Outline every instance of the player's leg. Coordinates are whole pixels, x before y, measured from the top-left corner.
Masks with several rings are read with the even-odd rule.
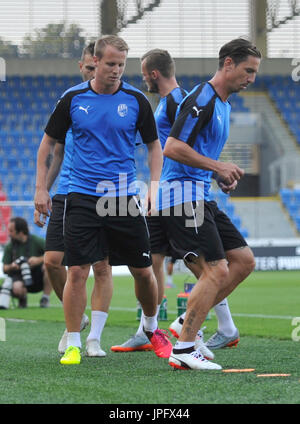
[[[229,306],[227,299],[226,298],[214,306],[214,308],[218,322],[218,330],[206,343],[207,348],[210,350],[218,349],[229,345],[229,347],[234,345],[236,346],[239,340],[239,333],[234,323]],[[186,266],[192,271],[196,278],[200,278],[201,272],[199,265],[191,263],[186,263]],[[184,317],[182,315],[180,322],[175,322],[170,325],[176,327],[177,333],[180,334],[181,329],[183,322]],[[203,334],[201,330],[199,330],[198,335],[203,341]],[[204,355],[209,357],[209,354]]]
[[[56,294],[61,302],[63,297],[63,292],[67,277],[67,272],[65,266],[61,265],[64,257],[64,252],[56,251],[46,251],[44,257],[44,263],[46,268],[50,283],[52,286]]]
[[[164,294],[164,280],[165,276],[164,271],[164,261],[165,255],[163,252],[167,251],[168,247],[168,242],[162,229],[159,217],[155,216],[148,216],[146,219],[150,237],[150,246],[152,255],[152,268],[157,281],[158,297],[156,313],[158,317],[160,307]],[[115,345],[111,347],[111,351],[118,352],[147,351],[154,349],[144,331],[144,314],[142,310],[141,314],[139,326],[136,333],[123,343],[119,345]]]
[[[238,285],[248,277],[255,267],[255,261],[253,253],[251,249],[247,246],[243,246],[226,252],[226,257],[228,261],[229,274],[228,275],[227,284],[221,289],[216,298],[215,303],[219,302],[229,295]]]
[[[195,348],[195,340],[198,330],[202,325],[207,315],[213,304],[217,294],[225,283],[228,271],[226,261],[223,259],[212,262],[205,262],[203,258],[198,258],[197,261],[201,261],[202,272],[200,277],[190,294],[187,305],[187,310],[180,335],[172,351],[169,362],[172,367],[182,369],[222,369],[219,365],[206,360],[205,359],[201,350]]]
[[[152,266],[154,274],[156,279],[157,285],[158,298],[156,312],[156,316],[158,317],[159,312],[161,303],[163,299],[164,293],[164,255],[162,254],[157,253],[153,253],[152,256]],[[136,334],[142,337],[143,334],[145,334],[143,330],[143,311],[142,311],[139,328],[138,329]]]
[[[153,272],[152,267],[142,268],[128,267],[134,278],[135,284],[135,294],[142,307],[143,313],[143,327],[145,333],[152,345],[155,353],[158,357],[168,358],[172,349],[172,345],[168,339],[167,335],[163,331],[158,329],[157,314],[157,296],[158,292],[157,287],[157,283]]]
[[[215,311],[218,317],[218,329],[216,333],[212,335],[206,344],[211,349],[215,349],[236,346],[239,341],[239,333],[233,321],[226,297],[254,270],[255,264],[254,256],[243,237],[226,215],[215,206],[215,220],[225,251],[229,269],[227,285],[220,291],[215,301]]]
[[[173,348],[169,361],[170,365],[176,368],[191,369],[220,369],[220,366],[205,359],[201,349],[195,346],[197,333],[214,302],[216,295],[226,280],[228,270],[225,258],[225,253],[215,224],[213,220],[213,214],[208,204],[204,203],[204,209],[203,220],[200,225],[196,219],[192,220],[191,225],[186,225],[188,219],[192,216],[196,216],[195,208],[199,206],[193,202],[185,204],[181,214],[178,214],[177,208],[170,208],[170,215],[163,217],[164,224],[169,235],[169,242],[176,254],[181,256],[187,262],[192,262],[197,264],[201,270],[201,275],[189,296],[186,314],[178,341]]]
[[[64,220],[66,205],[66,195],[55,195],[52,200],[52,211],[47,228],[45,249],[44,262],[50,282],[58,298],[62,301],[64,286],[66,282],[67,274],[65,266],[63,265],[64,251]]]
[[[43,294],[41,299],[40,300],[40,307],[48,307],[50,304],[50,296],[52,289],[52,285],[48,276],[48,274],[44,265],[42,266],[42,270],[43,290]]]
[[[63,303],[67,332],[67,343],[68,347],[64,355],[61,360],[61,364],[67,364],[80,363],[81,359],[80,352],[81,343],[80,334],[80,327],[82,318],[86,305],[87,298],[86,291],[86,282],[89,275],[90,268],[90,264],[106,258],[107,256],[103,249],[106,249],[105,238],[103,238],[103,230],[102,221],[96,213],[96,208],[97,198],[94,196],[83,195],[75,193],[71,193],[68,197],[68,204],[65,223],[65,238],[64,236],[66,263],[68,267],[67,281],[64,289],[63,298]]]
[[[157,313],[158,291],[157,282],[152,267],[152,262],[150,248],[149,233],[145,219],[141,214],[136,201],[136,213],[131,213],[126,216],[118,216],[107,218],[107,239],[109,242],[109,251],[114,253],[114,257],[110,256],[110,264],[115,265],[126,264],[128,267],[134,279],[136,297],[140,303],[144,313],[143,322],[143,326],[146,334],[150,341],[157,356],[166,357],[169,355],[172,345],[162,331],[157,329]],[[134,198],[133,196],[128,202],[128,207]]]
[[[98,357],[106,356],[106,353],[101,349],[100,342],[103,329],[107,320],[109,308],[113,292],[113,288],[112,271],[107,259],[102,260],[93,264],[94,280],[95,278],[94,285],[91,297],[91,329],[86,341],[86,352],[87,356]]]
[[[165,284],[167,288],[171,288],[175,287],[173,281],[173,277],[174,265],[176,261],[176,259],[172,257],[170,257],[167,262],[166,273],[166,284]]]

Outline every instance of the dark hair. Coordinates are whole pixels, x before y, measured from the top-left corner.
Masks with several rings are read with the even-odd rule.
[[[175,75],[175,63],[168,51],[160,49],[152,49],[146,53],[142,56],[141,61],[146,60],[146,66],[148,73],[156,69],[166,78],[169,78]]]
[[[120,51],[124,51],[128,52],[129,48],[125,40],[120,37],[116,35],[104,35],[96,41],[95,46],[94,55],[99,59],[101,59],[103,55],[104,48],[108,45],[110,45],[114,47]]]
[[[10,221],[11,222],[15,224],[15,229],[17,233],[22,232],[26,235],[30,234],[29,233],[29,230],[28,225],[26,220],[20,217],[13,217],[15,218],[11,218]]]
[[[83,48],[81,57],[81,61],[85,60],[84,59],[84,56],[87,55],[94,56],[94,54],[95,42],[92,42],[87,45],[87,46]]]
[[[247,40],[242,38],[238,38],[233,40],[222,46],[219,52],[219,69],[223,68],[226,57],[231,57],[236,66],[237,65],[242,62],[247,60],[247,57],[250,55],[261,59],[261,54],[259,50],[251,42]]]

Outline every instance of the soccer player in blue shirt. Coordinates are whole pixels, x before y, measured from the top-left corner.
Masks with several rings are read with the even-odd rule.
[[[167,51],[159,49],[153,49],[141,57],[141,67],[143,78],[147,86],[149,92],[158,93],[161,97],[160,101],[155,111],[154,115],[161,145],[163,148],[175,118],[176,111],[178,105],[186,95],[188,93],[178,85],[175,75],[175,63]],[[170,250],[169,245],[163,230],[160,227],[159,217],[146,217],[150,235],[151,251],[153,263],[153,268],[158,285],[157,316],[164,296],[164,259]],[[152,346],[143,331],[143,312],[142,314],[139,327],[135,335],[121,345],[112,346],[111,350],[117,352],[142,351],[152,350]]]
[[[62,364],[80,363],[81,359],[80,321],[86,305],[86,282],[91,264],[100,259],[105,260],[110,257],[110,265],[128,265],[135,280],[135,291],[144,311],[144,329],[152,344],[156,355],[160,357],[168,357],[173,346],[162,331],[157,329],[156,307],[157,301],[157,286],[151,265],[150,244],[145,220],[142,216],[137,194],[134,155],[136,133],[139,132],[148,149],[151,180],[157,181],[161,172],[162,153],[150,104],[142,92],[121,80],[127,59],[128,47],[123,39],[113,34],[101,38],[96,42],[94,59],[96,68],[95,77],[91,82],[85,82],[65,92],[48,122],[44,136],[46,144],[53,145],[59,140],[64,140],[67,131],[71,126],[74,145],[68,192],[65,226],[65,251],[68,268],[68,277],[64,292],[63,302],[68,334],[68,348],[61,360]],[[34,206],[41,213],[48,214],[50,199],[46,187],[46,165],[38,155],[37,172],[37,193]]]
[[[187,94],[178,84],[175,75],[175,63],[168,51],[160,49],[152,49],[143,55],[141,59],[141,66],[143,78],[150,93],[158,93],[161,97],[154,114],[161,144],[163,149],[173,124],[179,103],[184,99]],[[164,257],[173,255],[172,249],[168,240],[168,236],[159,216],[147,216],[147,221],[149,230],[154,273],[156,277],[158,285],[158,303],[157,314],[163,298],[164,292]],[[239,333],[233,322],[227,300],[226,298],[220,303],[214,307],[218,319],[219,329],[226,329],[228,333],[223,335],[227,343],[239,340],[235,335]],[[121,345],[112,346],[111,350],[117,352],[150,350],[149,341],[145,336],[142,327],[142,317],[140,325],[135,335]],[[206,358],[213,359],[214,355],[204,344],[202,330],[199,330],[196,337],[197,347],[201,347],[201,351]],[[179,337],[184,319],[185,312],[173,322],[169,329],[175,337]],[[200,274],[200,270],[198,270],[196,276],[198,278]],[[180,255],[174,255],[180,260]],[[230,330],[232,334],[228,334]]]
[[[63,291],[67,278],[66,269],[63,264],[64,252],[64,237],[63,232],[64,218],[71,166],[73,146],[72,132],[70,128],[66,135],[66,140],[64,144],[60,143],[56,143],[53,154],[53,158],[47,176],[47,190],[50,190],[60,170],[59,184],[55,195],[52,199],[51,215],[47,226],[45,256],[45,264],[50,281],[59,299],[63,301]],[[93,265],[93,271],[95,282],[91,298],[91,329],[86,341],[86,356],[101,357],[107,354],[101,349],[100,342],[101,336],[108,314],[109,307],[113,291],[113,287],[111,267],[107,261],[101,261]],[[92,42],[83,49],[79,66],[83,81],[87,81],[94,78],[95,66],[93,58],[95,42]],[[67,331],[65,330],[59,342],[58,349],[59,353],[63,354],[67,347]],[[35,210],[34,215],[34,220],[37,225],[41,227],[45,226],[45,219],[41,219],[39,212]],[[89,323],[88,315],[84,314],[82,318],[80,330],[85,329]]]
[[[253,253],[242,236],[224,213],[219,210],[215,202],[211,201],[209,192],[212,174],[216,173],[225,191],[233,190],[244,173],[236,164],[219,162],[219,156],[228,137],[231,107],[228,98],[232,93],[246,89],[250,83],[254,83],[261,59],[261,54],[248,40],[236,39],[222,46],[219,53],[219,67],[211,80],[196,86],[182,102],[179,107],[179,113],[168,138],[163,152],[165,157],[161,180],[159,206],[164,224],[168,233],[171,246],[187,262],[192,269],[194,264],[201,269],[201,274],[189,297],[186,314],[181,333],[169,359],[169,363],[172,367],[182,369],[221,369],[221,366],[206,360],[199,350],[195,349],[195,338],[210,309],[226,297],[253,271],[255,264]],[[171,184],[174,189],[170,191]]]

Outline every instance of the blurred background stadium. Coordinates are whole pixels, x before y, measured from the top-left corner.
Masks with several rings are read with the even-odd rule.
[[[234,38],[242,36],[251,39],[262,52],[264,58],[255,84],[246,91],[231,97],[232,111],[230,137],[220,159],[234,162],[246,170],[246,174],[235,193],[230,198],[214,188],[215,198],[254,248],[258,270],[300,269],[300,7],[300,1],[286,0],[89,0],[18,0],[8,1],[2,0],[0,6],[0,247],[8,241],[7,225],[11,216],[23,216],[28,222],[32,233],[45,237],[45,231],[33,225],[33,199],[35,187],[35,173],[36,153],[49,115],[61,94],[69,87],[80,82],[78,63],[83,46],[96,39],[100,34],[117,33],[128,42],[130,49],[124,80],[145,91],[140,72],[140,56],[148,50],[156,47],[166,49],[175,57],[178,81],[187,90],[210,77],[216,71],[218,51],[223,44]],[[137,178],[146,182],[148,177],[145,151],[142,145],[136,149]],[[158,98],[152,94],[149,99],[154,108]]]

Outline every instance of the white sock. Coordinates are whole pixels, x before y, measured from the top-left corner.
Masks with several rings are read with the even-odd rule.
[[[171,285],[172,283],[173,285],[173,277],[171,275],[167,275],[166,278],[166,283]]]
[[[74,346],[80,348],[81,348],[81,345],[80,332],[68,332],[67,337],[67,347]]]
[[[180,317],[181,318],[184,320],[186,315],[186,312],[185,312],[181,314]]]
[[[215,306],[214,309],[218,319],[218,330],[227,336],[230,337],[234,334],[237,329],[233,321],[228,303],[227,298],[225,298],[225,299]]]
[[[157,329],[158,325],[157,321],[157,317],[156,315],[152,317],[148,317],[144,315],[143,318],[143,324],[145,331],[149,332],[153,332],[152,333]]]
[[[175,349],[184,349],[192,347],[194,347],[195,343],[196,342],[185,342],[177,341],[174,346]]]
[[[87,341],[93,339],[100,341],[103,329],[107,319],[108,315],[108,313],[101,311],[97,311],[95,310],[91,312],[91,327],[90,332],[87,338]]]
[[[142,311],[139,327],[136,333],[136,335],[140,335],[144,336],[145,334],[143,329],[144,325],[144,316],[145,316],[143,312],[144,311]],[[160,305],[157,305],[156,318],[157,319],[159,313],[160,307]]]

